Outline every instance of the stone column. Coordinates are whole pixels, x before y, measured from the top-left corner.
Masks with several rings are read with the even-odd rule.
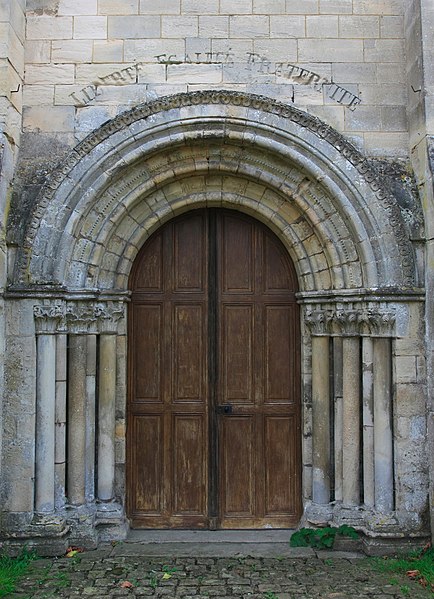
[[[33,307],[36,324],[37,340],[36,404],[36,441],[35,464],[35,511],[42,513],[49,513],[54,511],[55,503],[55,416],[56,394],[56,339],[55,335],[58,324],[64,313],[61,305],[43,305]]]
[[[55,449],[55,504],[57,509],[64,507],[65,503],[66,475],[66,422],[67,418],[66,411],[67,385],[67,334],[58,334],[56,341],[56,403],[55,416],[56,426]]]
[[[393,448],[391,390],[391,340],[386,338],[376,338],[374,342],[374,361],[373,376],[374,398],[374,434],[375,466],[375,506],[378,512],[389,513],[394,509],[393,476]]]
[[[335,337],[333,340],[333,353],[334,375],[333,379],[334,385],[334,459],[335,485],[335,501],[342,501],[343,495],[343,378],[343,350],[342,337]]]
[[[374,414],[373,391],[373,340],[369,337],[364,337],[362,348],[362,391],[363,413],[363,499],[364,505],[371,508],[374,507],[375,501],[374,464]]]
[[[55,404],[56,388],[55,375],[56,353],[56,340],[54,335],[40,334],[37,339],[37,380],[36,403],[36,454],[35,507],[37,512],[52,512],[54,508],[54,461],[55,439]]]
[[[323,336],[312,336],[312,414],[313,424],[312,428],[313,456],[313,502],[320,504],[328,504],[330,500],[330,395],[329,368],[329,337]]]
[[[102,501],[108,501],[114,498],[115,445],[115,409],[116,387],[116,336],[112,334],[101,334],[100,339],[99,364],[99,391],[98,414],[98,499]]]
[[[93,334],[88,334],[87,339],[86,381],[86,453],[85,476],[86,498],[87,502],[93,502],[95,498],[95,441],[96,429],[95,425],[96,415],[96,377],[97,367],[96,363],[97,359],[97,335]]]
[[[69,503],[73,505],[81,505],[85,503],[85,474],[86,452],[86,384],[87,342],[86,335],[69,335],[69,342],[68,410],[68,475],[67,488]]]
[[[359,462],[360,458],[360,346],[359,337],[344,337],[343,342],[343,504],[347,506],[355,506],[360,504]]]

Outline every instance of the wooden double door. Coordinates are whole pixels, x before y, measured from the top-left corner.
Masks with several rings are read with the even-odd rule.
[[[296,275],[292,264],[279,240],[260,222],[234,211],[211,209],[193,211],[168,223],[149,239],[136,260],[131,277],[132,299],[129,317],[129,385],[127,455],[127,488],[128,512],[133,528],[241,528],[290,527],[297,524],[300,516],[299,317],[295,299]]]

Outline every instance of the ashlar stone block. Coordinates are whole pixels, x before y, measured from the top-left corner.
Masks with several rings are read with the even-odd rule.
[[[403,15],[406,0],[353,0],[353,14],[394,15]]]
[[[253,0],[253,14],[285,14],[286,9],[286,5],[285,0]]]
[[[26,64],[33,63],[49,63],[51,58],[51,42],[47,40],[27,40],[25,47],[25,60]]]
[[[139,8],[140,14],[155,14],[159,15],[172,14],[181,14],[181,0],[140,0],[140,4]]]
[[[261,69],[264,73],[276,71],[276,62],[286,62],[291,61],[295,62],[297,59],[297,41],[294,39],[274,39],[272,40],[264,39],[254,40],[254,52],[269,59],[270,64],[268,68],[265,64]],[[279,81],[281,77],[276,79]]]
[[[58,13],[59,16],[90,15],[97,15],[97,0],[59,0]]]
[[[319,14],[319,0],[303,0],[302,2],[299,0],[286,0],[286,14]]]
[[[52,61],[58,63],[65,63],[88,62],[92,61],[93,43],[91,40],[64,40],[60,41],[52,41]]]
[[[62,132],[64,131],[69,132],[74,130],[74,108],[69,106],[61,107],[62,106],[51,107],[48,111],[46,106],[36,106],[32,107],[25,107],[23,110],[23,130],[28,131]]]
[[[73,26],[73,17],[28,16],[27,21],[27,40],[45,40],[68,39],[72,38]]]
[[[314,38],[335,38],[339,37],[338,16],[322,16],[310,16],[306,17],[306,36]]]
[[[73,37],[76,39],[87,39],[91,40],[98,39],[107,39],[107,17],[103,16],[78,16],[74,18]]]
[[[237,15],[246,14],[251,14],[253,9],[252,0],[220,0],[220,13],[223,14]]]
[[[321,14],[351,14],[353,6],[352,5],[352,0],[320,0],[319,7]]]
[[[169,38],[196,37],[198,34],[198,17],[194,16],[162,16],[162,38]]]
[[[221,38],[226,39],[229,35],[229,16],[199,16],[199,37]]]
[[[132,62],[134,61],[155,63],[157,61],[156,56],[184,55],[186,49],[184,39],[163,39],[135,40],[127,40],[124,41],[124,60]]]
[[[373,156],[384,156],[398,158],[408,158],[409,138],[408,133],[402,132],[378,132],[372,133],[368,132],[364,134],[364,147],[367,153]]]
[[[381,38],[404,38],[404,30],[403,17],[399,16],[384,16],[380,18],[380,34]]]
[[[377,74],[376,65],[372,64],[358,63],[334,63],[332,66],[333,80],[344,86],[344,84],[351,83],[357,84],[358,83],[376,83],[377,79]]]
[[[38,84],[42,85],[47,84],[49,85],[74,83],[74,65],[70,64],[60,64],[42,65],[37,64],[33,65],[28,65],[26,69],[25,82],[28,84]]]
[[[317,40],[307,39],[309,40],[299,40],[299,61],[304,62],[363,62],[363,40],[326,40],[321,39]]]
[[[98,0],[98,14],[103,15],[131,15],[138,14],[139,8],[139,0]]]
[[[93,42],[93,62],[103,63],[110,62],[122,62],[123,58],[124,42],[121,40],[111,40],[107,41],[103,40],[97,40]]]
[[[160,37],[160,18],[156,16],[149,16],[145,17],[135,16],[108,16],[108,38],[111,39],[156,38]]]
[[[339,19],[339,36],[345,38],[378,38],[380,30],[380,21],[378,16],[341,16]]]
[[[203,0],[181,0],[181,10],[182,14],[186,15],[190,15],[219,14],[219,0],[208,0],[204,3]]]
[[[305,37],[305,18],[300,16],[270,16],[270,33],[271,37],[284,38],[296,38]]]
[[[376,62],[380,63],[391,62],[404,62],[405,51],[404,46],[404,40],[386,39],[364,40],[364,54],[366,62]]]
[[[23,106],[47,105],[51,106],[54,102],[54,86],[50,85],[34,85],[30,86],[24,86],[23,93]]]
[[[175,83],[218,83],[222,81],[222,65],[218,64],[180,64],[178,65],[168,65],[167,70],[167,81]]]
[[[259,15],[253,16],[230,16],[230,37],[240,38],[268,37],[270,32],[269,16]]]

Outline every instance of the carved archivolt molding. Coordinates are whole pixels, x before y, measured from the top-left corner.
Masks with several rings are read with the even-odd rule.
[[[414,286],[414,259],[412,247],[409,241],[397,202],[386,188],[380,176],[369,161],[348,141],[335,130],[318,119],[293,107],[262,96],[229,91],[199,91],[194,93],[179,94],[162,98],[152,102],[138,106],[127,112],[122,114],[93,132],[78,145],[52,174],[41,191],[34,209],[26,234],[17,273],[19,280],[25,281],[27,276],[28,263],[41,220],[60,186],[75,167],[93,150],[112,135],[124,130],[137,121],[144,120],[156,114],[182,108],[203,105],[229,105],[256,110],[275,115],[309,131],[339,152],[343,158],[351,164],[373,192],[387,217],[397,243],[397,250],[402,271],[402,285],[407,286]],[[224,127],[214,134],[224,137]],[[253,114],[251,120],[256,119]]]
[[[307,310],[305,314],[305,323],[313,336],[360,336],[383,337],[390,337],[395,335],[395,325],[396,317],[394,311],[387,311],[362,308],[349,310],[335,309],[323,309]]]
[[[119,322],[124,316],[124,307],[122,302],[116,301],[99,302],[91,301],[65,301],[60,303],[35,305],[33,311],[35,320],[36,332],[40,334],[66,333],[77,334],[99,334],[109,333],[116,334]]]

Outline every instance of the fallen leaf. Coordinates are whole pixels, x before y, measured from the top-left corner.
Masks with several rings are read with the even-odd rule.
[[[406,573],[407,576],[412,579],[416,578],[420,575],[420,571],[418,570],[408,570]]]
[[[79,554],[78,550],[71,550],[66,553],[65,557],[70,558],[74,557],[78,552]]]
[[[120,583],[120,587],[123,588],[134,588],[134,586],[131,582],[127,581],[124,581]]]
[[[171,578],[172,577],[171,574],[167,573],[164,573],[162,577],[162,580],[167,580]]]

